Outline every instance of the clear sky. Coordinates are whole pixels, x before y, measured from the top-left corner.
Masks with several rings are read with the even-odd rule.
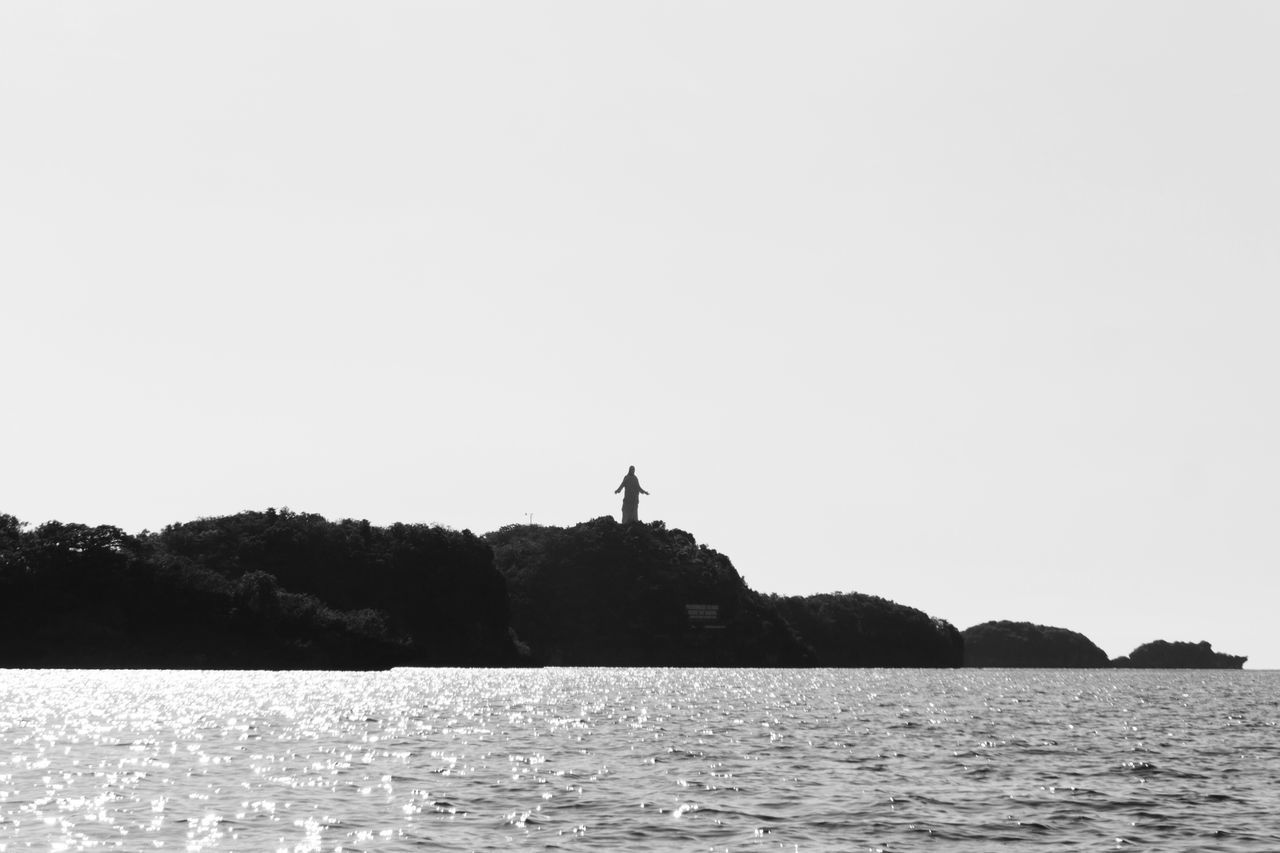
[[[1081,630],[1115,657],[1150,639],[1206,640],[1263,668],[1279,668],[1280,476],[1280,4],[1257,2],[455,2],[8,2],[0,5],[0,270],[5,375],[0,509],[33,523],[54,519],[139,529],[270,505],[382,523],[425,520],[480,532],[527,520],[561,526],[620,511],[613,491],[631,464],[650,493],[639,510],[728,555],[752,587],[765,592],[862,591],[910,604],[963,627],[996,618]]]

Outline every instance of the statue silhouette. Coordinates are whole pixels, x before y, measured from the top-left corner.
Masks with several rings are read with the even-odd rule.
[[[615,490],[615,494],[625,491],[622,506],[622,520],[624,524],[638,521],[638,499],[640,494],[650,494],[642,488],[635,474],[635,466],[630,466],[628,473],[623,479],[619,487]]]

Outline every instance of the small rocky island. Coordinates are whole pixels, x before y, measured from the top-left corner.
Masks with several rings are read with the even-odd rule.
[[[1124,668],[1163,668],[1242,669],[1247,657],[1215,652],[1207,640],[1196,643],[1157,640],[1140,646],[1126,656],[1119,657],[1112,661],[1112,666]]]
[[[991,621],[964,630],[965,667],[1106,668],[1178,668],[1241,669],[1248,658],[1214,652],[1209,643],[1170,642],[1159,640],[1142,645],[1128,655],[1109,660],[1106,653],[1084,635],[1067,629],[1021,622]]]

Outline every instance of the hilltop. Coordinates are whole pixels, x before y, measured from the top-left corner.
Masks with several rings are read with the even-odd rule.
[[[567,528],[533,525],[510,525],[483,537],[493,549],[495,565],[507,582],[514,630],[539,662],[556,665],[667,666],[723,665],[732,666],[795,666],[813,663],[813,654],[779,612],[775,603],[749,588],[727,557],[698,544],[691,533],[667,529],[662,522],[620,524],[608,515]]]
[[[814,649],[818,665],[834,667],[961,667],[964,660],[964,641],[959,631],[947,621],[931,616],[917,609],[878,597],[859,593],[836,592],[802,596],[771,596],[787,619]]]
[[[496,565],[509,585],[513,628],[539,661],[560,665],[689,666],[961,666],[962,642],[956,629],[917,610],[871,596],[838,593],[810,596],[763,595],[749,588],[727,557],[701,544],[687,531],[666,528],[663,522],[620,524],[608,516],[566,528],[514,524],[483,537],[493,547]]]
[[[1110,665],[1107,654],[1083,634],[1062,628],[1010,621],[990,621],[963,630],[965,665],[973,667],[1065,667],[1102,668]]]

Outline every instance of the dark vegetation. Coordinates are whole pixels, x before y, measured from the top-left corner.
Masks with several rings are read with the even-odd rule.
[[[697,543],[692,534],[657,523],[622,525],[607,516],[569,528],[514,525],[487,535],[498,567],[508,581],[515,630],[542,661],[562,665],[877,666],[961,666],[963,657],[961,636],[955,628],[920,611],[871,596],[841,593],[803,597],[763,596],[748,587],[727,557]],[[717,618],[708,622],[691,617],[688,605],[714,605]]]
[[[1067,629],[1032,624],[1027,622],[993,621],[973,626],[964,631],[964,665],[972,667],[1065,667],[1094,668],[1107,667],[1109,663],[1107,654],[1084,635]]]
[[[1193,668],[1216,669],[1241,669],[1248,658],[1213,651],[1210,643],[1206,641],[1195,643],[1158,640],[1140,646],[1128,655],[1117,658],[1111,662],[1113,666],[1127,668]]]
[[[608,516],[567,528],[515,524],[481,537],[439,527],[402,523],[380,528],[359,520],[329,521],[318,515],[271,509],[171,525],[157,533],[128,534],[115,527],[49,522],[32,528],[0,513],[0,667],[381,668],[402,665],[511,665],[941,667],[1179,667],[1240,668],[1247,658],[1213,652],[1209,644],[1155,641],[1113,661],[1083,635],[1065,629],[1011,622],[988,622],[963,631],[915,609],[856,592],[797,596],[762,595],[749,588],[727,557],[697,543],[692,535],[657,522],[621,525]]]
[[[1215,653],[1208,642],[1192,643],[1157,640],[1140,646],[1129,655],[1109,660],[1105,652],[1083,635],[1066,629],[1021,622],[993,621],[970,627],[963,632],[965,666],[975,667],[1170,668],[1200,668],[1241,669],[1247,657]]]
[[[786,621],[774,600],[749,589],[728,558],[698,543],[689,532],[666,528],[662,522],[621,524],[606,516],[568,528],[514,524],[484,536],[492,547],[497,568],[507,580],[514,629],[541,663],[560,665],[679,666],[792,666],[814,664],[814,654]],[[716,606],[716,618],[704,622],[689,618],[688,604]]]
[[[515,661],[504,582],[493,568],[489,548],[471,533],[402,523],[381,529],[363,521],[330,522],[317,515],[270,510],[171,525],[160,532],[129,535],[114,527],[50,522],[29,530],[10,515],[0,516],[0,667],[374,668],[405,665],[505,664]]]
[[[838,592],[805,596],[771,597],[781,613],[810,645],[819,666],[842,667],[958,667],[963,665],[965,650],[960,632],[949,623],[913,608],[870,595]]]

